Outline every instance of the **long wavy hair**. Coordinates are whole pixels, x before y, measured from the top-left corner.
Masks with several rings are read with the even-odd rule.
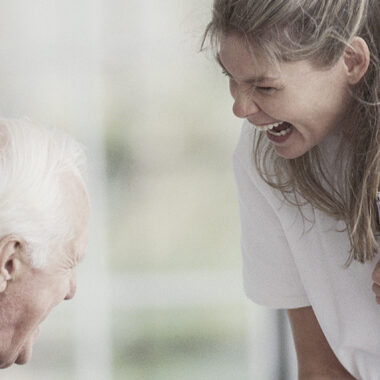
[[[372,260],[379,248],[376,238],[379,228],[376,200],[380,179],[380,64],[379,60],[380,40],[380,2],[376,0],[214,0],[211,21],[208,25],[203,36],[202,49],[206,48],[206,41],[210,41],[211,46],[217,54],[221,38],[231,33],[238,33],[245,39],[250,47],[258,47],[270,62],[292,62],[300,60],[308,60],[321,67],[330,67],[336,63],[355,36],[362,37],[368,45],[371,57],[369,67],[365,75],[359,83],[351,88],[352,102],[349,117],[352,122],[345,134],[344,144],[339,146],[339,155],[346,158],[341,167],[341,179],[345,185],[344,190],[336,188],[325,175],[326,171],[319,147],[315,147],[300,157],[293,159],[285,159],[276,155],[272,144],[266,144],[262,134],[255,139],[254,155],[253,159],[262,178],[271,186],[281,191],[287,201],[300,208],[306,202],[334,218],[345,222],[351,245],[347,265],[356,260],[363,263]]]

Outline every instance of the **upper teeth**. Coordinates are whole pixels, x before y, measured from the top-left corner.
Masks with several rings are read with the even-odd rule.
[[[272,129],[279,126],[280,125],[284,123],[283,120],[282,122],[278,122],[276,123],[270,124],[263,126],[258,126],[254,124],[252,124],[254,127],[260,131],[264,131],[264,132]]]

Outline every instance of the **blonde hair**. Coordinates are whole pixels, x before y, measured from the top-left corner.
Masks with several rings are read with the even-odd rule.
[[[376,0],[214,0],[212,19],[206,29],[202,44],[203,49],[208,38],[212,46],[217,52],[222,35],[237,33],[247,40],[247,46],[257,48],[270,62],[308,60],[321,67],[329,67],[338,61],[354,36],[363,37],[369,48],[371,56],[369,68],[362,80],[351,88],[352,104],[349,117],[353,122],[345,135],[344,143],[339,146],[340,157],[348,157],[341,169],[346,191],[339,191],[327,180],[319,146],[315,147],[299,158],[293,159],[284,159],[276,155],[271,144],[265,144],[261,135],[255,140],[254,161],[262,178],[271,186],[281,191],[286,200],[299,207],[306,201],[314,207],[337,219],[345,221],[351,245],[347,266],[355,259],[361,263],[372,260],[379,248],[376,238],[379,228],[376,200],[380,179],[380,64],[379,60],[380,38],[380,2]],[[269,160],[276,172],[270,173],[268,164]]]

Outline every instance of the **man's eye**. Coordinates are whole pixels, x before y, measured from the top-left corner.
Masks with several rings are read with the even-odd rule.
[[[277,90],[273,87],[256,87],[255,89],[261,92],[266,93],[271,93]]]
[[[231,76],[226,70],[222,70],[222,74],[230,78],[231,78]]]

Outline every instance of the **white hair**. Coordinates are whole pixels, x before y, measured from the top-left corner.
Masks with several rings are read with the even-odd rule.
[[[72,138],[60,131],[35,126],[27,120],[0,119],[0,239],[10,234],[16,234],[22,237],[26,245],[31,267],[41,267],[45,265],[50,254],[54,251],[58,244],[63,244],[73,238],[74,230],[68,212],[65,212],[64,192],[62,178],[63,173],[73,173],[83,184],[86,173],[86,158],[83,146]]]

